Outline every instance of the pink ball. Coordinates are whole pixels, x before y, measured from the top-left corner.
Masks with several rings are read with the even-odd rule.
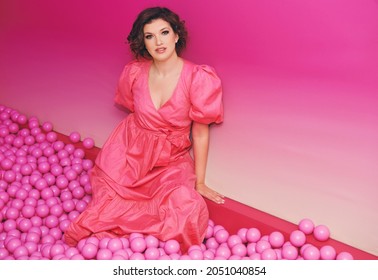
[[[336,260],[352,260],[354,259],[352,255],[353,254],[351,254],[347,252],[341,252],[337,255]]]
[[[83,255],[79,254],[77,254],[73,255],[71,258],[70,256],[70,260],[84,260],[84,259]]]
[[[147,247],[149,248],[153,247],[155,248],[159,247],[159,240],[155,237],[151,235],[147,235],[145,239]]]
[[[191,260],[203,260],[204,258],[204,256],[202,250],[196,249],[189,251],[188,254]]]
[[[22,245],[22,244],[21,240],[15,237],[11,238],[6,242],[5,247],[10,253],[13,253],[16,249],[18,247]]]
[[[220,229],[216,232],[215,232],[214,236],[218,243],[222,243],[227,242],[228,238],[229,238],[229,234],[227,230],[223,229]]]
[[[95,244],[91,243],[86,243],[83,247],[81,253],[85,259],[94,259],[96,256],[98,251],[98,247]]]
[[[132,240],[131,239],[130,246],[131,250],[135,253],[140,253],[144,252],[147,246],[146,243],[145,239],[142,237],[137,237]]]
[[[261,259],[264,260],[277,260],[277,255],[275,250],[270,248],[269,248],[265,250],[261,253]]]
[[[210,237],[212,238],[207,239],[205,243],[206,247],[209,249],[217,249],[219,247],[219,243],[216,241],[215,237]]]
[[[160,256],[160,252],[158,248],[152,247],[150,247],[146,249],[144,255],[145,255],[145,259],[148,260],[157,260]]]
[[[83,144],[84,148],[89,149],[93,148],[94,146],[94,140],[92,138],[88,137],[83,139]]]
[[[227,241],[227,245],[231,248],[236,245],[242,243],[242,240],[239,235],[231,235],[228,239]]]
[[[72,141],[70,142],[77,143],[81,140],[81,136],[80,133],[76,132],[72,132],[71,134],[70,132],[69,139]]]
[[[240,228],[237,233],[237,234],[241,239],[243,243],[247,243],[248,241],[246,237],[248,229],[246,228]]]
[[[70,258],[75,255],[78,254],[79,254],[79,253],[78,249],[74,247],[72,247],[68,248],[65,252],[65,255],[69,258]]]
[[[111,239],[112,238],[106,237],[105,237],[99,240],[99,248],[103,249],[107,249],[108,244]]]
[[[221,257],[225,259],[228,259],[232,254],[231,249],[226,246],[220,246],[216,249],[215,253],[215,257]]]
[[[99,244],[100,240],[95,236],[91,236],[87,238],[85,243],[91,243],[97,246],[99,246]]]
[[[314,228],[314,223],[309,219],[302,219],[299,223],[298,225],[299,229],[300,230],[306,234],[311,234],[313,232]]]
[[[319,225],[314,228],[313,234],[316,240],[320,241],[324,241],[328,240],[330,236],[330,232],[327,226],[323,225]]]
[[[31,221],[29,219],[25,218],[21,220],[20,220],[18,224],[18,228],[23,232],[28,232],[32,227],[33,226]]]
[[[76,206],[75,205],[74,201],[72,200],[67,200],[63,202],[62,205],[63,208],[65,212],[69,213],[73,210],[74,210]]]
[[[329,245],[326,245],[320,248],[320,258],[324,260],[334,260],[336,257],[336,251],[333,247]]]
[[[256,253],[256,244],[258,243],[248,243],[247,246],[247,252],[248,256],[250,256],[255,253]]]
[[[107,249],[99,249],[97,253],[96,258],[98,260],[108,260],[112,259],[113,254],[111,250]]]
[[[38,247],[37,243],[28,241],[24,243],[24,245],[26,248],[28,252],[28,254],[29,256],[34,253],[37,252],[38,248]]]
[[[48,132],[52,131],[53,127],[52,123],[48,122],[44,122],[42,125],[42,129],[46,132]]]
[[[269,235],[269,241],[273,249],[274,248],[281,248],[285,241],[284,236],[281,232],[275,231]]]
[[[294,230],[290,235],[290,240],[291,244],[297,247],[301,247],[306,241],[306,237],[304,233],[302,231],[298,230]]]
[[[57,217],[53,215],[50,215],[45,218],[45,224],[49,229],[50,227],[50,229],[58,226],[59,225],[59,221]]]
[[[239,243],[239,244],[234,245],[231,250],[233,255],[239,256],[241,257],[245,257],[247,254],[247,249],[245,245],[243,243]]]
[[[208,225],[207,228],[205,238],[207,239],[213,236],[214,231],[213,230],[213,226]]]
[[[51,246],[50,251],[50,257],[53,258],[58,255],[63,254],[65,253],[65,249],[63,245],[61,244],[55,244]]]
[[[293,260],[297,259],[298,255],[298,248],[294,246],[290,245],[285,245],[287,246],[282,247],[282,258],[289,260]]]
[[[19,246],[14,250],[13,255],[16,259],[21,259],[23,257],[27,257],[29,254],[29,252],[27,248],[23,245]]]
[[[213,260],[215,257],[215,253],[211,250],[205,250],[203,253],[204,259],[207,260]]]
[[[145,258],[144,254],[137,252],[133,253],[129,258],[131,260],[145,260]]]
[[[167,241],[166,241],[164,245],[164,249],[165,251],[168,255],[172,254],[177,253],[180,251],[180,245],[178,241],[171,239]]]
[[[40,204],[42,205],[38,205],[35,210],[36,210],[36,213],[39,217],[44,218],[48,216],[49,215],[49,211],[50,211],[48,206],[45,204]]]
[[[112,252],[118,251],[119,250],[123,248],[123,246],[122,242],[120,238],[113,238],[109,240],[107,244],[107,249],[108,249]]]
[[[14,219],[14,220],[18,218],[20,213],[20,211],[16,208],[11,207],[7,209],[6,214],[7,215],[5,215],[7,219]]]
[[[259,241],[261,237],[261,232],[256,228],[249,228],[246,233],[246,238],[249,243],[250,241],[250,243]]]
[[[320,253],[319,249],[312,245],[311,245],[304,249],[303,254],[303,258],[306,260],[318,260],[320,257]]]
[[[256,252],[260,254],[267,249],[270,249],[271,248],[271,244],[268,241],[264,240],[259,240],[256,244]]]
[[[123,257],[123,259],[127,260],[129,259],[129,255],[128,251],[124,249],[121,249],[116,251],[112,254],[114,255],[112,256],[119,255]],[[132,252],[129,253],[132,254]]]

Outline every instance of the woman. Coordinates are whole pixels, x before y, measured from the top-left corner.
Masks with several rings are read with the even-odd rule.
[[[90,173],[93,197],[86,210],[73,222],[65,233],[65,240],[70,245],[75,245],[80,239],[93,235],[99,238],[121,236],[128,236],[133,232],[152,235],[163,241],[173,239],[178,240],[184,253],[192,244],[199,244],[203,241],[208,223],[208,213],[206,205],[201,195],[217,203],[224,203],[223,196],[206,186],[205,177],[209,140],[209,124],[223,122],[223,111],[221,82],[211,67],[204,65],[196,65],[178,56],[185,47],[187,34],[184,24],[176,14],[166,8],[155,7],[144,10],[138,16],[128,37],[130,47],[136,59],[125,66],[120,78],[115,98],[115,102],[127,108],[131,112],[114,130],[102,148]],[[189,152],[193,147],[193,158]]]

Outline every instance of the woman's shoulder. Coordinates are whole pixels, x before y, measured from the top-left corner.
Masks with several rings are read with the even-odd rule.
[[[205,64],[197,64],[187,60],[184,60],[184,62],[188,70],[187,70],[190,75],[192,82],[200,81],[205,80],[214,80],[212,79],[218,80],[219,78],[215,70],[211,65]]]
[[[144,68],[151,63],[149,60],[139,60],[135,59],[130,61],[123,67],[129,71],[133,72],[137,72]]]

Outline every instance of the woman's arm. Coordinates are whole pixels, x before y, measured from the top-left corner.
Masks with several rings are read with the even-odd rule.
[[[196,122],[194,122],[192,128],[193,147],[193,151],[195,167],[195,173],[197,178],[196,183],[196,190],[203,196],[219,204],[225,203],[224,202],[223,196],[207,186],[205,182],[206,172],[206,168],[208,155],[209,141],[209,125]]]

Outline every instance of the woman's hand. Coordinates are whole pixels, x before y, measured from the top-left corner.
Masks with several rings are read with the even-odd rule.
[[[196,190],[204,197],[218,204],[224,204],[225,200],[223,195],[210,188],[205,184],[203,183],[198,183],[200,184],[196,184]]]

